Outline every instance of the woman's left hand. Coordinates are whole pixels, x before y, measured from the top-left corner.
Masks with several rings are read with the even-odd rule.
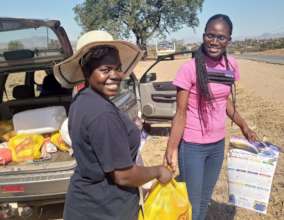
[[[247,126],[245,126],[245,127],[241,129],[244,136],[250,141],[255,141],[257,140],[257,136],[256,132],[255,132]]]

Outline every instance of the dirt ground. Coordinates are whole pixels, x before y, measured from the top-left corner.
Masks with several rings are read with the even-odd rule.
[[[252,61],[244,60],[238,60],[240,65],[241,79],[237,86],[237,106],[238,110],[247,121],[250,127],[254,129],[260,138],[264,138],[281,147],[281,149],[284,153],[284,94],[283,90],[284,86],[284,65],[278,65]],[[284,154],[281,153],[278,161],[278,165],[274,176],[272,189],[267,216],[240,208],[236,208],[227,204],[228,198],[228,193],[227,174],[226,170],[227,164],[227,158],[225,158],[219,180],[215,188],[207,219],[212,220],[229,220],[233,219],[238,220],[259,220],[257,219],[268,220],[283,219],[284,213]],[[156,125],[151,131],[150,136],[143,149],[143,158],[148,165],[160,164],[164,154],[167,140],[171,125],[165,126]],[[167,81],[173,79],[176,71],[181,64],[185,62],[187,58],[180,57],[173,61],[165,61],[150,72],[156,72],[158,81]],[[229,120],[227,124],[226,149],[226,153],[228,149],[228,141],[230,136],[234,134],[241,135],[239,129],[235,126],[231,127]],[[139,76],[152,62],[150,61],[140,62],[136,69]],[[282,51],[276,53],[283,54]]]
[[[284,65],[277,65],[245,60],[239,60],[241,75],[241,80],[237,87],[237,106],[239,111],[249,124],[257,133],[261,138],[265,137],[273,143],[281,147],[284,152],[284,94],[283,90],[284,86]],[[284,213],[284,156],[281,152],[274,178],[270,200],[268,214],[262,215],[243,209],[234,207],[227,204],[228,198],[228,189],[226,167],[228,162],[225,158],[219,180],[215,188],[212,202],[209,209],[208,220],[268,220],[283,219]],[[170,129],[170,125],[154,125],[143,150],[143,158],[147,164],[151,165],[160,164],[164,154],[167,140]],[[173,79],[177,70],[188,58],[186,57],[178,57],[173,61],[165,61],[154,68],[151,72],[157,72],[157,81],[169,81]],[[51,207],[47,212],[48,219],[60,218],[62,214],[62,206]],[[231,135],[236,134],[241,135],[239,130],[236,126],[231,127],[229,120],[227,124],[226,152],[228,148],[228,140]],[[135,70],[138,77],[150,66],[153,61],[141,61]],[[268,53],[284,55],[284,50]]]

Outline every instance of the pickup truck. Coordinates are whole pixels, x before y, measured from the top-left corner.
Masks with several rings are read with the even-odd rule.
[[[157,42],[156,43],[156,53],[158,58],[161,57],[165,56],[166,55],[170,55],[166,57],[171,58],[169,59],[174,60],[174,54],[176,51],[176,49],[175,42],[168,41],[164,40],[165,41]]]
[[[53,65],[73,55],[72,47],[65,31],[58,20],[47,20],[12,18],[0,18],[0,138],[4,131],[2,125],[12,120],[14,114],[22,111],[49,106],[64,106],[67,113],[72,99],[72,89],[63,89],[57,81],[49,80],[49,85],[44,85],[45,77],[53,78]],[[6,165],[0,165],[0,219],[5,217],[5,211],[11,211],[11,207],[31,207],[31,209],[47,204],[62,203],[69,183],[70,178],[76,165],[76,160],[68,153],[59,151],[51,155],[51,160],[40,160],[24,163],[18,163],[12,162]],[[175,113],[176,90],[170,82],[156,82],[156,74],[149,71],[152,67],[163,59],[159,58],[145,73],[139,80],[133,73],[122,81],[119,94],[111,100],[123,111],[127,112],[130,118],[142,117],[144,123],[150,125],[157,122],[169,122]],[[51,91],[42,93],[44,89]],[[5,140],[0,139],[0,143]]]

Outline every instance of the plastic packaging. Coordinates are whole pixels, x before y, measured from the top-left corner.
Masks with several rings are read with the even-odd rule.
[[[64,107],[62,106],[53,106],[51,107],[47,107],[29,110],[17,113],[13,116],[13,123],[16,133],[21,134],[25,133],[26,134],[37,134],[50,133],[60,129],[60,127],[63,122],[67,116],[66,115],[66,111]]]
[[[9,140],[8,144],[8,148],[11,150],[12,154],[12,160],[16,162],[20,162],[39,159],[41,156],[41,148],[44,142],[44,138],[42,135],[34,134],[35,135],[29,134],[18,134]]]
[[[71,138],[70,137],[68,127],[68,118],[66,118],[62,124],[59,133],[60,131],[60,134],[64,142],[70,146],[72,146]]]
[[[59,132],[55,132],[57,133],[52,134],[50,141],[53,144],[57,147],[60,151],[67,152],[71,149],[70,148],[64,141],[61,136]]]
[[[179,220],[183,219],[190,220],[192,219],[192,208],[188,198],[186,186],[184,182],[177,182],[173,180],[167,184],[163,185],[158,183],[152,188],[144,204],[144,211],[140,208],[138,220],[156,220],[160,219],[165,220]]]
[[[11,161],[12,159],[12,155],[10,149],[6,148],[0,148],[0,165],[5,165]]]

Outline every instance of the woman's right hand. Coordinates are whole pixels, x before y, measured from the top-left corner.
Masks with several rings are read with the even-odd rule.
[[[177,168],[178,158],[178,150],[175,148],[167,147],[167,149],[165,153],[164,159],[164,163],[165,165],[170,167],[171,168],[173,172],[175,172]]]
[[[173,177],[173,173],[167,168],[164,166],[162,165],[158,167],[158,175],[157,179],[161,184],[165,184],[169,182],[170,182]]]

